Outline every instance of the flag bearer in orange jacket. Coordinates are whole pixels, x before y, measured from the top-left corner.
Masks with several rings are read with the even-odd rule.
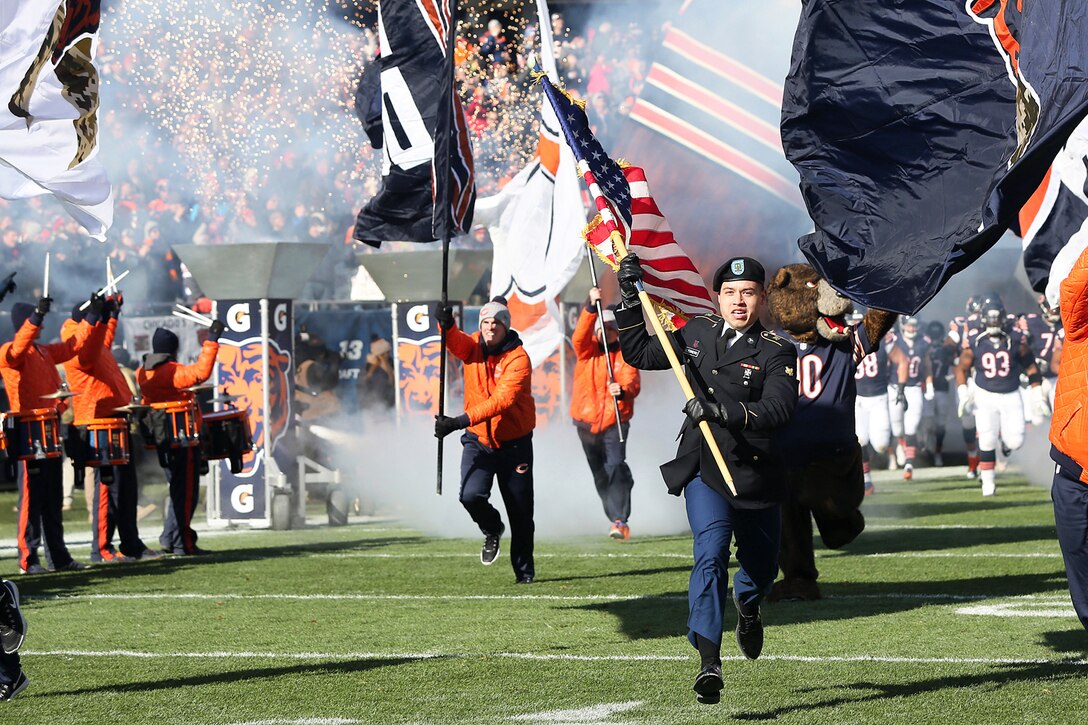
[[[606,309],[598,321],[597,306],[600,300],[600,289],[595,287],[589,291],[589,299],[578,320],[571,341],[577,360],[574,372],[571,414],[584,450],[605,513],[611,523],[610,538],[626,540],[630,537],[629,521],[633,478],[626,461],[626,441],[634,406],[634,399],[640,392],[640,373],[623,360],[614,311]],[[600,340],[600,322],[604,327],[605,341]],[[618,409],[620,426],[615,420]]]
[[[164,328],[156,328],[152,338],[152,352],[146,355],[135,376],[145,404],[195,400],[195,393],[184,389],[206,381],[211,375],[219,347],[218,341],[224,327],[217,319],[211,326],[197,361],[189,366],[177,363],[179,340],[174,333]],[[197,535],[190,525],[197,504],[199,493],[200,447],[193,447],[159,450],[160,462],[165,469],[169,486],[169,497],[164,519],[164,528],[159,540],[162,550],[169,553],[187,555],[208,553],[196,545]]]
[[[10,312],[15,335],[14,341],[0,346],[0,369],[12,413],[48,408],[60,411],[66,404],[66,400],[42,397],[60,390],[61,380],[55,367],[100,344],[105,327],[96,325],[102,302],[97,302],[87,320],[63,343],[41,345],[36,342],[52,300],[44,297],[35,306],[17,302]],[[62,458],[15,461],[16,481],[18,492],[17,537],[20,572],[32,574],[45,572],[38,555],[38,548],[44,540],[44,553],[49,570],[80,570],[84,566],[73,560],[64,542],[62,511]]]
[[[104,562],[157,558],[160,553],[147,547],[140,537],[137,524],[138,484],[135,463],[131,460],[123,465],[94,467],[94,490],[92,500],[92,536],[91,561]],[[64,365],[70,389],[81,394],[73,398],[74,426],[84,426],[94,419],[123,417],[117,409],[132,402],[132,392],[111,350],[123,301],[120,294],[107,298],[104,309],[106,331],[101,345],[88,347],[87,354],[68,360]],[[65,322],[61,331],[62,341],[75,334],[84,314],[77,306],[73,308],[71,319]],[[115,528],[120,541],[119,552],[114,548],[112,541]]]
[[[500,539],[505,530],[500,514],[489,502],[492,485],[497,480],[511,525],[511,563],[518,583],[532,583],[535,573],[533,557],[534,528],[533,513],[533,458],[532,435],[536,420],[536,409],[531,390],[531,364],[518,333],[510,328],[510,313],[503,297],[497,297],[480,309],[480,332],[469,335],[456,328],[450,307],[439,310],[435,319],[446,332],[446,342],[451,353],[464,362],[465,382],[465,412],[457,417],[436,416],[435,435],[440,439],[456,430],[468,429],[461,439],[463,447],[460,500],[485,536],[480,562],[490,566],[498,556]]]
[[[1049,436],[1052,444],[1051,456],[1056,463],[1052,491],[1058,537],[1064,560],[1073,604],[1082,625],[1088,630],[1088,250],[1084,250],[1067,278],[1061,282],[1059,309],[1065,333]]]

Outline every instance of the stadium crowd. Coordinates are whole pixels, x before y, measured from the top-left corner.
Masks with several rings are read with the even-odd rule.
[[[151,88],[140,70],[149,62],[144,43],[117,44],[106,25],[98,54],[102,78],[101,153],[114,187],[115,221],[106,246],[91,240],[51,197],[38,197],[25,202],[0,200],[0,235],[6,272],[19,272],[16,300],[33,302],[40,285],[46,250],[53,252],[54,274],[97,280],[107,254],[115,270],[130,269],[131,299],[141,305],[168,303],[187,296],[182,268],[171,248],[176,244],[219,244],[265,239],[332,243],[333,249],[307,292],[312,299],[347,299],[354,267],[351,231],[358,208],[379,189],[381,160],[358,126],[354,146],[300,144],[289,135],[268,138],[267,165],[238,166],[230,160],[231,129],[236,120],[231,109],[194,105],[191,115],[160,129],[148,123],[148,109],[163,91]],[[464,107],[472,128],[479,197],[493,194],[512,178],[535,150],[540,93],[530,74],[537,30],[534,24],[515,34],[493,18],[482,28],[467,26],[458,42],[458,74]],[[559,67],[567,88],[591,102],[599,136],[607,143],[632,105],[647,70],[647,49],[657,46],[656,31],[634,23],[621,27],[605,21],[570,30],[558,12],[551,17]],[[377,54],[376,33],[363,27],[354,34],[353,56],[360,60],[358,67],[347,69],[328,93],[336,98],[340,113],[349,114],[359,73]],[[277,100],[268,98],[269,89],[238,82],[232,100],[235,109],[248,109]],[[285,98],[278,112],[300,128],[315,124],[326,105],[292,107]],[[204,156],[219,157],[209,172],[199,175],[185,165],[202,143]],[[489,247],[486,228],[455,241],[455,246]],[[211,139],[202,131],[209,125],[226,129]],[[65,289],[54,290],[59,303],[68,303]],[[257,62],[241,57],[243,67]]]

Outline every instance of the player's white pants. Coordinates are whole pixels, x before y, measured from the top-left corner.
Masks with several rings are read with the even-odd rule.
[[[901,405],[896,405],[894,388],[890,388],[888,397],[892,432],[896,437],[916,434],[923,415],[924,398],[921,386],[905,386],[904,390],[907,406],[905,412]]]
[[[890,440],[890,421],[888,399],[886,394],[875,396],[857,396],[855,406],[856,428],[856,434],[861,446],[870,444],[876,452],[885,452]]]
[[[1019,390],[1006,393],[997,393],[976,388],[974,396],[975,410],[974,414],[978,438],[979,450],[997,450],[999,439],[1011,450],[1017,450],[1024,443],[1025,425],[1023,405]]]
[[[1053,410],[1055,399],[1056,386],[1055,388],[1056,378],[1043,377],[1042,382],[1042,387],[1049,401],[1051,410]]]

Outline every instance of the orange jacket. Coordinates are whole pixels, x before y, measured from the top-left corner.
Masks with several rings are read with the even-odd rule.
[[[145,403],[156,403],[195,400],[194,392],[183,389],[206,381],[211,375],[219,347],[218,342],[207,340],[203,343],[200,355],[194,364],[184,365],[172,360],[166,361],[150,369],[141,366],[136,372],[136,379]]]
[[[212,373],[219,347],[218,341],[205,340],[197,361],[190,365],[183,365],[171,360],[157,364],[145,356],[145,363],[150,361],[154,365],[150,370],[142,366],[136,371],[136,380],[145,404],[179,401],[195,401],[195,393],[182,389],[206,381]],[[196,425],[200,425],[202,421],[201,412],[197,406],[196,415]]]
[[[468,431],[476,435],[482,445],[495,449],[503,443],[521,438],[531,433],[535,427],[536,407],[531,388],[531,365],[529,357],[516,333],[511,330],[499,353],[486,355],[478,333],[469,335],[454,327],[447,332],[446,340],[449,351],[464,362],[465,384],[465,413],[469,418],[470,425]]]
[[[112,353],[111,348],[118,320],[112,318],[105,324],[99,324],[95,328],[105,328],[105,334],[99,345],[87,344],[84,352],[64,363],[70,389],[82,393],[72,399],[75,425],[85,425],[90,419],[116,417],[120,414],[115,409],[131,402],[132,392]],[[63,325],[61,331],[62,340],[66,340],[75,335],[79,323],[69,319]]]
[[[1059,451],[1075,461],[1082,469],[1080,480],[1088,484],[1088,248],[1080,256],[1069,275],[1060,285],[1060,310],[1066,337],[1063,344],[1061,362],[1057,379],[1053,414],[1049,437],[1051,442]]]
[[[609,381],[605,354],[596,336],[598,320],[595,310],[583,308],[572,337],[572,345],[577,358],[575,368],[570,412],[575,424],[588,429],[591,433],[598,434],[615,425],[615,408],[608,390]],[[623,395],[617,400],[621,422],[628,422],[633,414],[634,398],[640,393],[640,375],[638,370],[626,363],[617,347],[616,351],[609,351],[615,382],[621,386]]]
[[[0,346],[0,375],[3,379],[12,412],[17,412],[45,408],[54,408],[61,410],[67,405],[65,400],[49,399],[40,397],[55,392],[61,387],[61,379],[56,366],[100,344],[103,330],[84,322],[75,327],[71,336],[62,343],[39,345],[34,342],[42,330],[28,320],[20,328],[13,341]]]

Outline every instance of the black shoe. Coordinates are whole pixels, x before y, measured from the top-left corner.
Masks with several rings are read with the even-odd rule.
[[[67,564],[62,566],[53,568],[52,571],[81,571],[87,569],[86,565],[74,560],[70,560]]]
[[[758,605],[754,609],[754,613],[745,613],[744,609],[737,599],[734,592],[734,601],[738,614],[738,621],[736,629],[736,640],[739,648],[746,658],[754,660],[758,658],[762,650],[764,639],[764,630]]]
[[[39,564],[31,564],[23,570],[23,568],[19,569],[22,574],[40,574],[47,573],[48,570]]]
[[[5,579],[0,586],[0,644],[5,654],[11,654],[19,650],[24,640],[27,626],[25,618],[21,612],[18,589],[15,583]]]
[[[500,539],[505,530],[504,525],[497,534],[486,534],[480,557],[481,563],[485,565],[491,565],[498,557],[500,550]]]
[[[20,692],[28,686],[29,680],[21,670],[13,683],[8,683],[0,684],[0,701],[7,701],[12,699]]]
[[[697,695],[697,701],[703,704],[717,704],[720,700],[720,692],[724,686],[721,664],[712,664],[702,668],[695,681],[693,688]]]
[[[519,575],[516,580],[516,584],[532,584],[534,581],[534,577],[531,575]]]
[[[199,547],[195,547],[191,550],[187,552],[184,548],[164,549],[164,553],[167,553],[180,556],[185,556],[208,555],[213,552]]]

